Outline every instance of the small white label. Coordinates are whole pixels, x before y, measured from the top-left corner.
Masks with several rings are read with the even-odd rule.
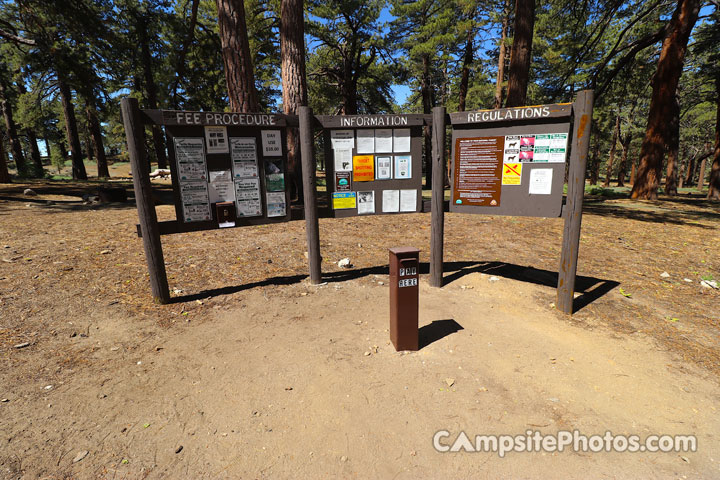
[[[399,287],[401,288],[406,287],[417,286],[418,284],[418,279],[416,278],[407,278],[409,279],[405,279],[399,280]]]
[[[416,275],[417,273],[417,267],[410,267],[406,268],[400,268],[399,271],[399,276],[407,276]]]

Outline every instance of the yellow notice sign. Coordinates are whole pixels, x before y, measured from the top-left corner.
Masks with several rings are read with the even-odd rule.
[[[374,170],[374,155],[357,155],[353,157],[353,181],[374,181],[375,177]]]
[[[502,181],[502,185],[521,185],[522,167],[522,163],[504,163],[503,166]]]
[[[352,209],[356,208],[356,192],[338,192],[332,194],[332,206],[334,210],[343,209]]]

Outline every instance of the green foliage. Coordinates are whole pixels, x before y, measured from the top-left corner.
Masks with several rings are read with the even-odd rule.
[[[402,77],[407,79],[410,86],[415,92],[408,100],[405,109],[417,113],[430,113],[430,108],[449,97],[448,91],[452,82],[450,73],[457,73],[457,55],[453,56],[461,46],[461,35],[467,36],[468,29],[476,27],[474,9],[461,7],[460,3],[441,0],[422,0],[411,2],[400,0],[390,0],[391,12],[396,18],[390,24],[390,37],[403,55],[397,60],[402,71]],[[452,78],[459,82],[458,75],[452,75]],[[424,89],[427,97],[423,99]]]
[[[393,107],[391,86],[396,67],[389,51],[389,46],[378,20],[384,2],[377,0],[342,0],[334,2],[319,0],[309,0],[308,5],[310,17],[306,25],[306,32],[310,38],[307,45],[315,51],[307,62],[309,102],[315,112],[329,114],[341,112],[377,113],[390,111]]]
[[[19,131],[31,130],[50,143],[52,161],[57,161],[60,147],[67,149],[64,115],[59,101],[57,83],[62,76],[71,87],[79,128],[84,129],[86,105],[94,104],[101,122],[107,152],[115,156],[125,150],[125,137],[118,105],[119,96],[134,96],[146,107],[150,90],[143,66],[143,45],[147,45],[159,108],[198,110],[224,110],[228,106],[215,0],[200,0],[195,28],[190,29],[191,0],[84,0],[62,1],[0,0],[0,23],[3,29],[35,41],[35,47],[0,41],[0,71]],[[450,112],[457,110],[465,47],[469,38],[474,42],[465,109],[491,108],[495,89],[499,35],[504,0],[306,0],[306,29],[309,102],[317,114],[334,114],[342,111],[364,113],[428,111],[433,105],[444,104]],[[529,103],[569,102],[580,89],[596,88],[592,143],[599,149],[599,178],[604,179],[616,117],[621,119],[621,138],[629,140],[629,162],[636,161],[645,130],[652,79],[658,59],[660,40],[650,41],[668,21],[675,2],[626,2],[545,0],[537,3]],[[681,110],[680,168],[713,141],[717,101],[714,83],[720,69],[720,12],[705,8],[690,43],[678,94]],[[280,0],[243,0],[257,87],[262,110],[279,110],[281,86],[279,32]],[[403,106],[394,104],[392,86],[407,85],[412,92]],[[618,145],[612,177],[617,174],[622,148]],[[597,189],[593,194],[606,196],[617,192]]]
[[[267,111],[277,110],[281,94],[280,62],[279,27],[279,3],[266,0],[245,0],[246,22],[248,30],[248,35],[255,76],[255,82],[262,110]]]
[[[52,144],[50,151],[50,161],[51,165],[57,169],[58,176],[61,172],[61,169],[65,166],[65,159],[60,150],[59,146],[56,144]]]
[[[176,73],[179,68],[178,61],[182,46],[186,44],[189,36],[189,2],[175,2],[173,13],[162,27],[159,37],[162,41],[163,50],[170,53],[170,57],[165,60],[162,65],[165,81],[173,87],[178,83],[176,90],[178,94],[177,104],[171,97],[166,102],[169,107],[190,110],[223,111],[227,105],[227,90],[225,80],[217,20],[216,4],[214,0],[201,0],[199,4],[196,27],[194,31],[193,40],[188,46],[183,77],[177,82]]]

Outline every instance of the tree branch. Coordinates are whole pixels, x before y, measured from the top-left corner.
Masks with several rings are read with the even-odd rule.
[[[29,39],[15,35],[4,30],[0,29],[0,36],[15,43],[23,44],[32,46],[36,45],[36,40]]]
[[[636,54],[642,50],[660,41],[664,38],[667,26],[666,25],[654,33],[636,41],[630,44],[625,48],[633,46],[616,65],[602,85],[599,89],[596,89],[596,101],[603,94],[614,78],[628,63],[634,59]],[[596,73],[592,81],[593,87],[594,89],[597,81],[597,76],[604,67],[604,64]],[[605,63],[609,62],[609,57]]]

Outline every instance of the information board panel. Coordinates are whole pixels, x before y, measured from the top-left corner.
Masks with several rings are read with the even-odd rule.
[[[216,204],[223,204],[225,209],[234,209],[236,219],[235,226],[250,225],[289,220],[290,216],[286,159],[287,151],[286,144],[285,118],[279,115],[200,112],[161,111],[154,114],[165,122],[169,157],[175,198],[176,215],[179,222],[193,225],[194,229],[218,228]]]
[[[427,121],[422,115],[355,115],[351,116],[317,116],[324,129],[324,137],[328,202],[331,216],[336,217],[375,214],[413,213],[422,211],[422,130]]]
[[[452,114],[451,121],[453,127],[451,151],[451,195],[449,211],[453,212],[524,216],[559,217],[562,212],[563,190],[569,146],[571,108],[566,105],[549,105],[547,106]]]

